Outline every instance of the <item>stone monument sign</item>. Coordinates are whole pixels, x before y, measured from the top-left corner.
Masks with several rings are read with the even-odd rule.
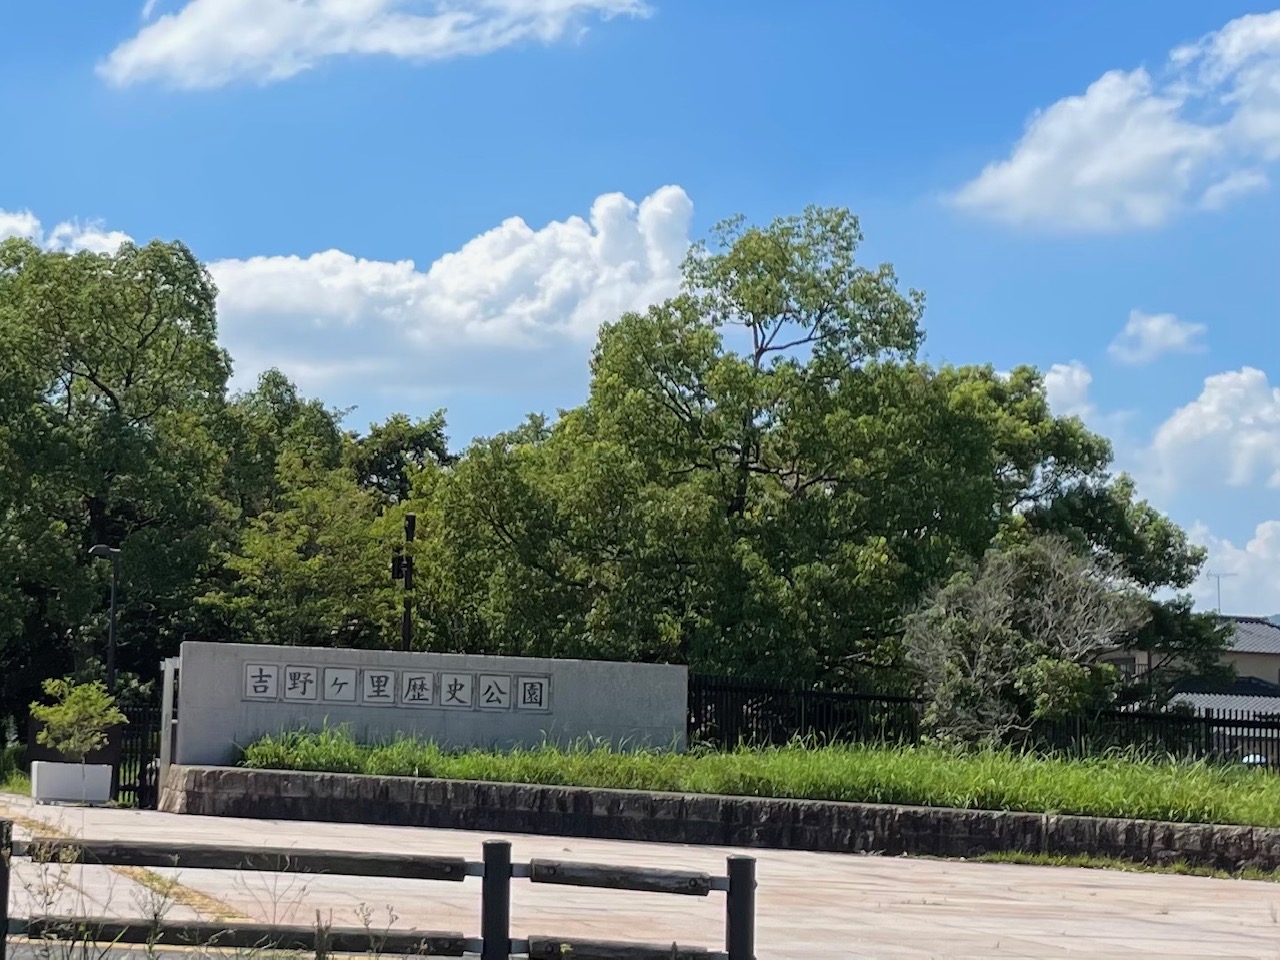
[[[265,734],[346,724],[360,742],[379,742],[403,734],[431,739],[449,747],[509,748],[551,742],[563,745],[589,737],[616,745],[684,748],[687,717],[687,667],[592,661],[189,642],[182,644],[178,673],[178,726],[173,761],[180,764],[219,765],[234,763],[240,750]]]

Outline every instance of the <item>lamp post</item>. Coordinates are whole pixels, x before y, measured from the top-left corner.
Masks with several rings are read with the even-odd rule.
[[[102,544],[91,547],[88,554],[95,559],[109,559],[112,564],[112,575],[110,591],[110,606],[107,656],[106,667],[106,685],[108,694],[114,695],[116,684],[116,598],[119,575],[120,556],[121,550]]]

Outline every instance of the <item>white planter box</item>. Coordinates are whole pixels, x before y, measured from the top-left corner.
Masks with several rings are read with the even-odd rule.
[[[31,778],[33,799],[38,803],[80,803],[92,805],[105,805],[110,801],[112,770],[110,765],[87,764],[41,761],[33,761],[31,765]]]

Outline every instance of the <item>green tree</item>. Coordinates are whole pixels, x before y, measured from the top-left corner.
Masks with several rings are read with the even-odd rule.
[[[223,425],[222,441],[228,450],[227,482],[229,498],[242,518],[252,518],[275,506],[283,493],[279,465],[282,455],[291,454],[301,466],[321,471],[335,469],[341,465],[345,442],[341,427],[342,412],[328,409],[319,400],[302,398],[297,388],[282,372],[273,368],[261,374],[254,389],[236,394],[231,398]]]
[[[452,471],[433,474],[414,496],[426,533],[424,561],[434,573],[420,600],[433,640],[444,648],[678,661],[703,671],[886,687],[903,681],[902,617],[933,586],[982,557],[993,544],[1017,544],[1047,532],[1090,546],[1146,587],[1179,586],[1201,561],[1179,530],[1133,496],[1129,480],[1110,476],[1111,446],[1077,420],[1052,415],[1040,373],[1024,366],[1003,377],[989,367],[931,368],[911,359],[919,340],[920,294],[899,292],[892,268],[857,266],[858,222],[844,211],[811,210],[758,229],[733,220],[690,256],[682,295],[604,327],[593,358],[589,400],[550,426],[542,420],[471,447]]]
[[[1149,597],[1190,585],[1204,558],[1180,530],[1138,497],[1129,478],[1110,474],[1111,446],[1076,419],[1051,414],[1041,374],[1026,366],[1002,376],[989,367],[931,367],[917,361],[924,297],[900,286],[892,268],[858,263],[860,225],[848,211],[813,208],[759,228],[731,219],[688,256],[680,295],[604,326],[592,358],[590,395],[581,406],[472,444],[460,458],[448,452],[444,416],[394,415],[362,435],[343,430],[343,417],[271,369],[249,391],[226,397],[229,359],[217,344],[212,281],[182,244],[124,245],[116,254],[51,254],[21,240],[0,243],[0,556],[0,704],[28,703],[42,676],[100,677],[108,565],[89,563],[86,550],[99,541],[123,547],[120,646],[125,691],[186,637],[384,647],[397,641],[399,595],[387,568],[407,511],[419,514],[415,607],[420,643],[433,649],[686,662],[700,671],[883,688],[908,682],[904,613],[996,548],[1020,550],[1048,535],[1096,558],[1147,596],[1147,619],[1125,641],[1158,664],[1144,686],[1121,689],[1120,697],[1159,701],[1182,676],[1212,670],[1224,637],[1184,599],[1157,602]],[[1069,658],[1039,658],[1022,676],[1034,710],[1055,711],[1093,695]]]
[[[426,419],[413,420],[405,414],[394,414],[381,424],[373,424],[366,435],[350,435],[346,451],[346,459],[361,487],[375,491],[385,504],[403,503],[410,497],[415,474],[431,466],[447,465],[454,461],[448,450],[443,410]]]
[[[1137,495],[1134,480],[1124,474],[1113,480],[1103,474],[1073,485],[1028,512],[1026,519],[1029,529],[1065,537],[1080,550],[1096,551],[1117,561],[1133,581],[1147,590],[1185,590],[1196,580],[1205,558],[1205,549],[1191,543],[1183,530]],[[1126,642],[1126,648],[1143,656],[1149,666],[1120,692],[1120,702],[1160,706],[1168,702],[1179,682],[1191,676],[1224,682],[1232,672],[1220,663],[1231,634],[1212,614],[1196,614],[1191,598],[1185,594],[1169,599],[1150,598],[1148,619]]]
[[[1150,612],[1146,596],[1117,563],[1076,551],[1066,539],[1037,536],[1025,543],[990,551],[978,565],[954,575],[906,620],[905,641],[908,660],[917,671],[927,701],[926,724],[941,738],[966,743],[1005,742],[1013,735],[1029,733],[1033,721],[1073,715],[1111,703],[1119,683],[1119,673],[1104,659],[1122,649],[1134,632],[1145,626]]]
[[[122,670],[152,672],[157,659],[176,645],[211,551],[225,528],[227,515],[218,484],[225,456],[213,430],[223,403],[229,360],[216,342],[215,291],[206,271],[182,244],[123,245],[115,254],[46,252],[21,239],[0,242],[0,351],[3,355],[4,455],[11,467],[0,482],[0,540],[14,560],[0,622],[0,657],[12,668],[4,670],[2,702],[13,708],[32,699],[42,677],[100,671],[107,571],[86,557],[91,544],[106,543],[124,548],[119,650]]]

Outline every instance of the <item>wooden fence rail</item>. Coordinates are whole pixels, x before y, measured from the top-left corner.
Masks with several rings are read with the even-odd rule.
[[[485,841],[482,860],[408,854],[331,852],[210,845],[50,839],[12,840],[12,824],[0,819],[0,960],[6,960],[5,933],[38,939],[77,937],[105,942],[306,950],[325,957],[331,952],[459,956],[478,953],[482,960],[509,960],[514,957],[584,960],[754,960],[756,874],[754,857],[729,856],[724,877],[694,871],[641,868],[539,859],[513,864],[509,841]],[[71,916],[9,917],[8,894],[13,857],[27,858],[39,864],[83,864],[386,877],[457,882],[473,877],[481,879],[481,933],[475,939],[456,932],[371,932],[367,929],[285,925],[195,923],[158,920],[123,921]],[[534,883],[707,897],[714,891],[726,894],[725,951],[683,945],[603,941],[545,936],[513,939],[510,930],[511,881],[515,878]]]

